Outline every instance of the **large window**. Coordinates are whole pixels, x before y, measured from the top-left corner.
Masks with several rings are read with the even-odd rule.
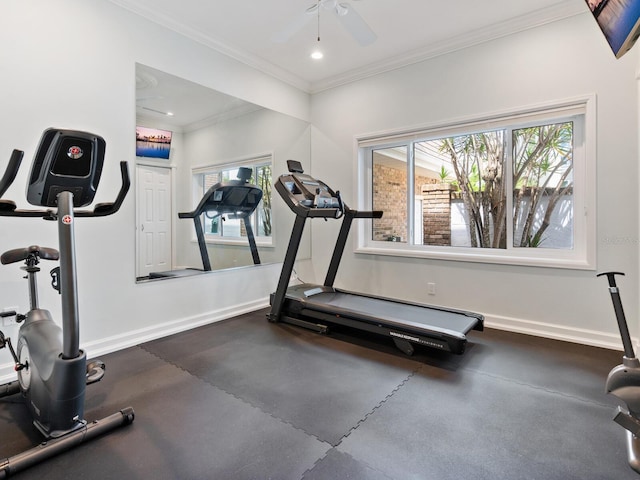
[[[252,229],[258,243],[270,244],[272,235],[271,198],[272,186],[272,173],[271,156],[269,155],[224,165],[199,168],[193,171],[194,187],[194,202],[197,204],[207,190],[215,184],[232,180],[237,180],[239,167],[251,168],[253,172],[249,182],[261,188],[263,192],[262,200],[251,217]],[[244,223],[241,219],[236,218],[231,214],[220,215],[216,212],[209,212],[202,215],[203,227],[207,241],[221,240],[226,242],[246,238],[246,231]]]
[[[361,207],[384,211],[382,217],[359,229],[358,250],[367,253],[444,258],[488,262],[582,268],[594,268],[595,206],[594,149],[587,140],[587,131],[593,136],[593,101],[590,97],[543,108],[494,116],[490,118],[408,132],[396,132],[384,136],[358,139],[361,186]]]

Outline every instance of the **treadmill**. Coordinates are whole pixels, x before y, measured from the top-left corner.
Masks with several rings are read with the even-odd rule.
[[[296,216],[289,245],[285,257],[276,292],[271,295],[271,309],[268,315],[269,321],[288,323],[323,333],[329,333],[331,326],[344,326],[353,331],[364,331],[390,337],[398,348],[409,356],[414,353],[414,345],[421,345],[456,354],[464,354],[467,342],[466,335],[472,330],[483,331],[484,317],[476,313],[403,301],[337,289],[333,285],[353,219],[381,218],[382,211],[359,211],[350,209],[342,200],[339,192],[335,192],[323,182],[305,174],[300,163],[289,159],[287,163],[289,173],[280,176],[276,182],[275,188]],[[342,224],[323,286],[308,283],[288,286],[307,218],[342,219]]]
[[[181,277],[211,271],[211,264],[207,248],[203,226],[200,218],[203,213],[210,219],[221,218],[242,219],[244,224],[254,264],[261,264],[260,259],[250,219],[263,197],[263,192],[261,188],[248,182],[253,172],[251,168],[243,167],[238,169],[237,179],[218,183],[209,188],[193,211],[178,213],[180,219],[193,219],[200,253],[203,265],[203,270],[193,268],[160,272],[150,272],[149,278]]]

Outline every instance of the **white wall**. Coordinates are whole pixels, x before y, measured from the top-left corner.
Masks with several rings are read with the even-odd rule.
[[[308,95],[194,42],[142,19],[104,0],[28,0],[7,0],[2,2],[0,22],[0,168],[4,169],[13,147],[25,150],[25,165],[5,197],[15,199],[25,208],[24,191],[29,165],[42,131],[51,126],[89,130],[101,135],[107,140],[107,158],[96,202],[111,200],[119,187],[118,161],[129,160],[132,173],[135,160],[135,62],[142,63],[260,105],[306,120],[310,117]],[[139,285],[135,283],[134,251],[135,196],[132,191],[117,216],[101,219],[78,219],[76,227],[81,324],[81,342],[91,356],[172,331],[232,315],[265,304],[277,281],[279,268],[266,266],[257,270],[239,269],[200,277]],[[3,218],[0,223],[0,251],[36,243],[47,246],[56,244],[55,224],[36,220]],[[17,265],[0,268],[0,307],[19,306],[22,311],[27,309],[27,289]],[[59,299],[43,279],[41,301],[59,319]],[[9,355],[0,357],[0,377],[9,373]],[[2,327],[7,335],[16,336],[17,327]]]
[[[638,335],[638,138],[636,70],[639,46],[620,60],[615,59],[591,16],[585,14],[436,58],[317,94],[312,97],[312,154],[314,175],[340,191],[348,204],[356,204],[354,139],[356,135],[432,124],[508,110],[593,93],[597,94],[597,270],[623,270],[628,275],[619,282],[633,334]],[[369,256],[346,252],[336,286],[377,294],[477,311],[486,315],[487,325],[599,345],[618,346],[620,342],[605,280],[595,278],[595,272]],[[322,272],[326,267],[338,226],[315,222],[313,226],[313,244],[312,257],[315,271]],[[426,282],[437,283],[437,295],[427,296]]]

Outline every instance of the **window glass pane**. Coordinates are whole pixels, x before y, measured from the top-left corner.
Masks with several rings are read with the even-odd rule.
[[[450,246],[452,242],[453,227],[452,222],[452,202],[455,198],[455,184],[450,161],[447,155],[442,152],[442,146],[443,140],[434,140],[414,143],[414,170],[415,192],[416,197],[414,203],[414,245],[429,245]]]
[[[203,226],[205,234],[214,235],[221,235],[221,221],[220,217],[210,218],[214,214],[210,212],[209,216],[203,215],[204,226]],[[201,196],[208,191],[209,188],[220,182],[221,174],[219,171],[214,173],[207,173],[203,174],[203,189]]]
[[[514,247],[533,247],[567,249],[573,249],[573,122],[567,122],[519,129],[513,131],[513,163]]]
[[[222,237],[233,237],[237,238],[243,236],[247,236],[244,228],[243,221],[237,218],[233,218],[233,214],[226,214],[222,216]],[[222,172],[222,182],[226,182],[230,180],[237,180],[238,168],[231,168]]]
[[[408,235],[407,228],[407,216],[408,212],[407,203],[407,147],[400,147],[372,150],[373,192],[372,202],[373,210],[383,210],[382,218],[373,220],[372,240],[383,241],[407,242]]]
[[[264,165],[257,167],[257,181],[256,185],[262,189],[263,193],[262,201],[256,210],[257,214],[257,221],[256,236],[265,236],[270,237],[272,229],[271,206],[272,174],[272,170],[270,165]]]
[[[238,168],[234,168],[234,169],[225,170],[221,172],[221,182],[224,182],[237,179]]]
[[[447,245],[463,247],[506,248],[506,196],[504,182],[504,131],[497,130],[415,143],[416,180],[418,180],[418,168],[423,168],[425,181],[417,191],[422,195],[423,227],[424,245]]]
[[[202,194],[206,193],[207,190],[212,186],[220,182],[221,175],[219,171],[214,173],[208,173],[204,174],[203,190]]]

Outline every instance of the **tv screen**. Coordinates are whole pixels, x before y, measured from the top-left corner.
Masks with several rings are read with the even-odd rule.
[[[172,131],[136,126],[136,156],[141,157],[147,157],[159,159],[169,159],[172,135]]]
[[[627,52],[634,44],[640,35],[640,1],[636,0],[585,0],[616,57],[619,58]]]

